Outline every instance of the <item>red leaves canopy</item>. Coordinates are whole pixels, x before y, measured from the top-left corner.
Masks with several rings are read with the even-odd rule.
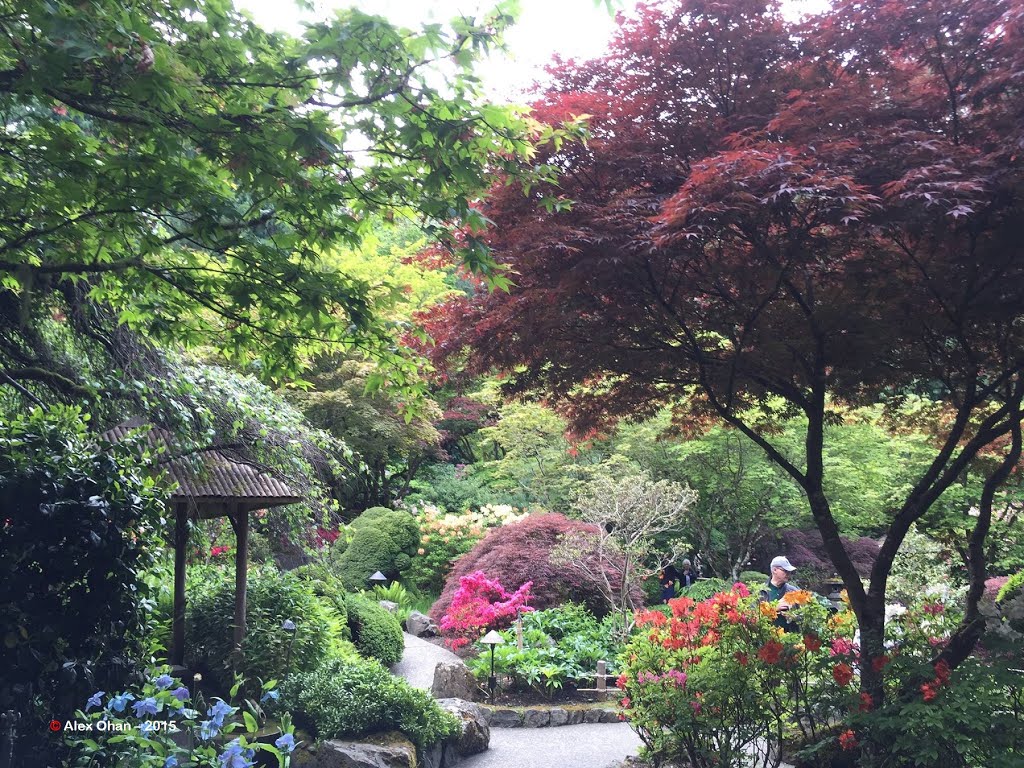
[[[536,103],[536,117],[554,123],[581,112],[592,114],[590,142],[548,151],[563,172],[560,187],[523,196],[511,187],[496,188],[488,215],[498,223],[490,242],[516,283],[509,294],[484,295],[432,327],[444,355],[469,346],[473,368],[516,370],[511,386],[561,398],[579,427],[599,425],[626,413],[643,415],[700,385],[708,409],[722,415],[767,395],[781,395],[803,411],[830,395],[853,399],[876,396],[884,387],[939,381],[955,402],[983,401],[997,395],[1021,364],[1020,322],[1024,303],[1024,218],[1021,207],[1024,148],[1024,3],[1019,0],[849,0],[800,24],[786,22],[771,2],[676,0],[642,5],[636,18],[623,19],[610,53],[595,61],[552,68],[553,83]],[[543,194],[575,200],[571,210],[551,214],[539,203]]]

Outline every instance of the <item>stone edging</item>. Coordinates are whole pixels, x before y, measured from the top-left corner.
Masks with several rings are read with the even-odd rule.
[[[488,722],[488,726],[494,728],[511,728],[524,727],[528,728],[549,727],[587,723],[614,723],[620,721],[620,710],[614,708],[592,707],[581,708],[551,707],[494,707],[483,704],[478,704]]]

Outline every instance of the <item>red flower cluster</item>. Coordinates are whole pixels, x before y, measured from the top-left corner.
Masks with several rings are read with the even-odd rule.
[[[230,546],[215,546],[210,549],[210,555],[214,557],[224,554],[230,551]]]
[[[939,689],[949,681],[952,671],[948,663],[943,659],[938,662],[935,666],[936,676],[932,681],[922,684],[920,688],[924,702],[929,702],[933,700],[937,697]]]
[[[819,650],[822,645],[821,640],[816,635],[806,634],[803,638],[804,647],[805,647],[807,651],[812,652]]]
[[[482,571],[476,571],[460,578],[460,585],[453,598],[448,610],[439,623],[442,633],[455,636],[448,643],[454,648],[468,644],[471,638],[479,637],[483,629],[507,627],[519,613],[534,610],[527,606],[533,582],[527,581],[513,593],[508,592],[497,580],[488,578]]]
[[[833,668],[832,673],[833,677],[838,684],[843,687],[847,686],[853,678],[853,670],[847,663],[839,663]]]
[[[776,641],[769,641],[757,653],[758,658],[768,664],[774,664],[778,663],[781,657],[784,646],[780,643]]]
[[[858,744],[855,734],[852,730],[847,729],[847,730],[840,734],[838,738],[841,747],[843,751],[849,751],[855,749]]]

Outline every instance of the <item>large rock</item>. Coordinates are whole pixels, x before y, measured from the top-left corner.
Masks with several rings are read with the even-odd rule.
[[[406,619],[404,623],[404,627],[407,632],[417,637],[436,637],[439,633],[439,628],[435,621],[428,616],[418,611],[412,611]]]
[[[503,708],[501,709],[491,709],[488,718],[489,726],[502,728],[511,727],[521,727],[523,723],[523,716],[522,712],[514,709]]]
[[[471,702],[455,698],[438,699],[439,706],[454,715],[461,722],[461,733],[451,739],[455,750],[459,756],[465,757],[485,751],[489,748],[490,730],[484,713],[481,707]]]
[[[399,607],[397,603],[392,601],[386,600],[379,600],[379,605],[392,614],[396,614]]]
[[[550,711],[546,709],[525,709],[523,716],[523,723],[525,727],[531,728],[544,727],[549,725],[550,721]]]
[[[436,665],[431,690],[431,694],[438,699],[454,698],[456,699],[471,700],[476,690],[477,686],[475,679],[464,663],[460,662],[440,662]]]
[[[323,742],[317,751],[315,766],[319,768],[416,768],[416,750],[414,745],[400,734],[388,734],[381,738],[379,744],[350,741],[330,740]]]

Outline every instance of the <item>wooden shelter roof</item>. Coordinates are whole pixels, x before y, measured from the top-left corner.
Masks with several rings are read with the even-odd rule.
[[[220,508],[230,503],[250,508],[265,508],[298,502],[302,498],[292,492],[288,485],[271,473],[243,460],[231,457],[221,450],[207,450],[185,457],[173,458],[160,466],[177,485],[170,498],[171,503],[186,502],[195,506],[200,517],[219,516],[222,512],[210,515],[208,510]],[[141,419],[133,418],[104,432],[101,436],[110,442],[121,442],[130,433],[146,426]],[[145,434],[146,441],[154,448],[163,448],[172,456],[173,437],[166,430],[151,426]]]

